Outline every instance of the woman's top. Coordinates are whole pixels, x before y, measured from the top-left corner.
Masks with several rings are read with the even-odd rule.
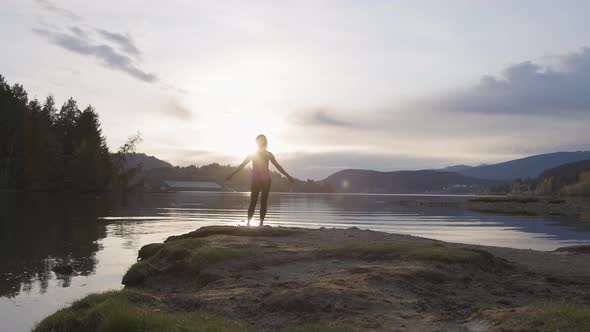
[[[269,168],[269,160],[273,157],[271,152],[263,150],[264,151],[259,151],[251,155],[250,158],[252,161],[253,168],[252,177],[252,182],[270,181],[271,179]]]

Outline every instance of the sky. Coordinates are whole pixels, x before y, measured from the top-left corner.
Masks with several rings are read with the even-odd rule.
[[[427,169],[462,164],[493,163],[546,152],[590,150],[590,26],[588,1],[505,1],[501,0],[395,1],[368,0],[312,1],[180,1],[120,0],[116,1],[2,0],[0,7],[0,36],[4,46],[0,52],[0,73],[8,82],[24,84],[31,98],[43,99],[51,93],[59,104],[74,96],[81,108],[91,103],[99,114],[109,147],[114,150],[139,131],[144,139],[137,150],[179,165],[236,164],[255,149],[254,136],[265,133],[274,156],[296,177],[318,179],[345,168],[360,168],[380,170]]]

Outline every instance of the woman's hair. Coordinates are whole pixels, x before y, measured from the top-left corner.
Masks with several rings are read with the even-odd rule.
[[[262,134],[261,134],[257,136],[256,139],[257,142],[262,141],[261,145],[264,145],[262,146],[267,147],[268,143],[266,136]]]

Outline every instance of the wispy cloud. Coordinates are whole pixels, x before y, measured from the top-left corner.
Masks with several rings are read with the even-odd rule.
[[[43,24],[39,27],[32,29],[34,33],[44,38],[51,43],[66,50],[80,55],[93,57],[98,60],[101,65],[125,73],[134,78],[150,84],[159,81],[158,77],[154,74],[142,69],[139,63],[142,53],[133,40],[129,35],[103,29],[88,27],[82,22],[82,18],[72,11],[57,5],[49,0],[36,0],[37,4],[47,13],[53,14],[71,20],[78,21],[75,25],[61,27],[53,25]]]
[[[104,29],[95,29],[102,37],[119,46],[120,50],[128,54],[133,55],[139,58],[141,55],[140,51],[133,40],[129,35],[124,35],[116,32],[112,32]]]
[[[174,117],[180,120],[187,120],[191,119],[192,115],[192,113],[188,108],[181,104],[178,100],[174,99],[171,99],[167,105],[162,109],[162,113],[165,113],[166,115]]]
[[[36,0],[37,3],[45,10],[54,14],[68,18],[74,20],[79,20],[82,18],[73,12],[65,8],[59,6],[49,0]]]
[[[109,68],[123,72],[135,78],[145,82],[152,83],[158,80],[157,76],[142,69],[135,63],[134,59],[127,54],[117,50],[113,47],[103,41],[93,39],[89,33],[80,27],[71,27],[66,31],[57,31],[46,28],[34,28],[33,31],[53,44],[71,52],[96,58],[101,64]]]
[[[291,118],[294,123],[301,125],[323,126],[340,127],[345,127],[347,128],[356,126],[351,122],[349,122],[338,117],[333,115],[328,109],[324,108],[317,108],[311,110],[299,112],[292,114]]]

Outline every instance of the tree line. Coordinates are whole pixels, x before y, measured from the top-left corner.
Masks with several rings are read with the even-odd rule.
[[[116,153],[110,153],[102,132],[98,114],[91,105],[81,109],[73,98],[68,99],[58,110],[54,98],[50,95],[43,100],[29,99],[26,91],[22,85],[16,84],[10,86],[0,74],[0,188],[9,189],[40,191],[68,190],[80,192],[100,192],[124,187],[131,172],[125,169],[123,163],[125,154],[133,149],[140,137],[134,137]]]

